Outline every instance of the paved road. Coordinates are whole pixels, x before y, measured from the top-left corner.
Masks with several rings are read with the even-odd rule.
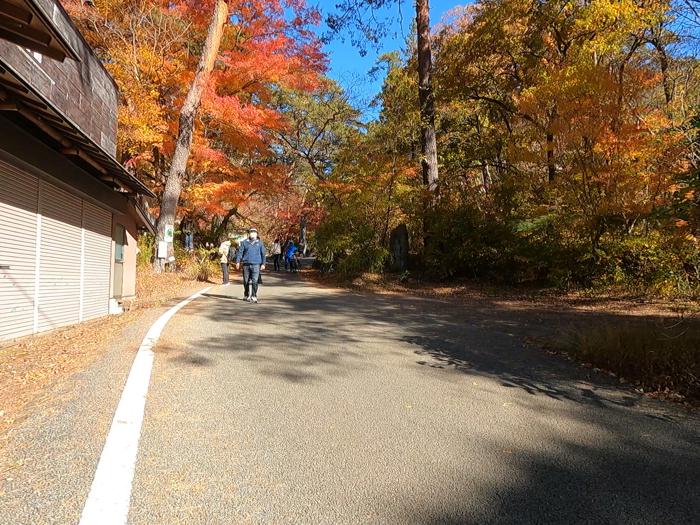
[[[176,314],[157,345],[128,519],[131,524],[444,524],[559,523],[670,524],[697,523],[700,509],[700,422],[671,405],[648,401],[557,358],[523,346],[523,337],[551,331],[551,313],[509,307],[484,299],[462,307],[448,301],[354,294],[311,286],[294,275],[266,276],[260,305],[243,303],[239,286],[217,287]],[[121,348],[80,376],[73,389],[64,386],[66,403],[28,421],[19,432],[26,467],[16,469],[0,498],[0,524],[75,523],[82,507],[132,354]]]
[[[462,523],[690,523],[700,515],[700,453],[697,421],[675,421],[673,414],[653,407],[639,407],[636,396],[586,381],[581,372],[521,345],[521,336],[534,329],[522,313],[502,311],[483,303],[480,308],[461,308],[439,301],[352,294],[313,287],[291,276],[267,278],[258,306],[243,303],[239,286],[215,287],[207,297],[187,307],[166,330],[158,346],[132,498],[130,523],[198,523],[451,524]]]

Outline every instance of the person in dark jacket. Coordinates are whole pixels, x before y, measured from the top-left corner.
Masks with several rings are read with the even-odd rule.
[[[288,242],[287,247],[285,253],[285,270],[294,272],[295,268],[295,255],[297,251],[297,247],[291,239]]]
[[[191,220],[186,216],[181,222],[181,228],[184,245],[186,251],[190,252],[194,251],[193,238],[193,225]]]
[[[258,281],[260,277],[260,271],[265,269],[266,253],[264,245],[258,237],[257,231],[254,227],[248,230],[249,237],[241,242],[236,257],[236,269],[239,270],[242,262],[243,266],[244,296],[244,301],[257,303]]]

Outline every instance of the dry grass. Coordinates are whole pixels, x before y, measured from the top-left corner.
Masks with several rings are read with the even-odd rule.
[[[149,265],[138,268],[136,288],[136,293],[137,299],[128,305],[131,310],[135,307],[140,308],[158,306],[184,295],[191,290],[193,291],[202,288],[204,284],[197,280],[196,276],[192,277],[188,272],[169,272],[158,274],[153,271]]]
[[[651,392],[680,401],[686,401],[696,404],[700,403],[700,322],[696,319],[686,319],[665,322],[644,320],[629,321],[622,324],[605,323],[595,326],[577,329],[558,338],[556,346],[585,364],[612,372],[619,377],[621,381],[634,383],[640,391]]]

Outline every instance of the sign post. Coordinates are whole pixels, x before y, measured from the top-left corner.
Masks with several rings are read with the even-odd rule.
[[[167,249],[167,242],[163,241],[159,241],[158,243],[157,250],[157,258],[160,259],[166,259],[167,257],[168,250]]]
[[[164,241],[167,243],[172,243],[174,240],[174,226],[170,224],[169,224],[165,226]]]

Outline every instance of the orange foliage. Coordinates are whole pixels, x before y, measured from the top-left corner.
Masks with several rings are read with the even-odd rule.
[[[274,90],[282,87],[303,90],[316,88],[327,63],[319,40],[310,28],[321,20],[318,9],[306,7],[305,0],[228,0],[230,15],[214,71],[204,93],[188,168],[189,187],[185,188],[184,208],[215,215],[228,213],[229,206],[237,208],[251,193],[267,193],[282,188],[285,170],[277,165],[269,146],[270,133],[284,126],[283,117],[269,104]],[[116,80],[121,92],[119,115],[119,157],[157,192],[161,191],[178,127],[178,114],[199,59],[198,54],[205,37],[213,5],[212,0],[104,0],[91,6],[79,0],[62,0],[69,12]]]

